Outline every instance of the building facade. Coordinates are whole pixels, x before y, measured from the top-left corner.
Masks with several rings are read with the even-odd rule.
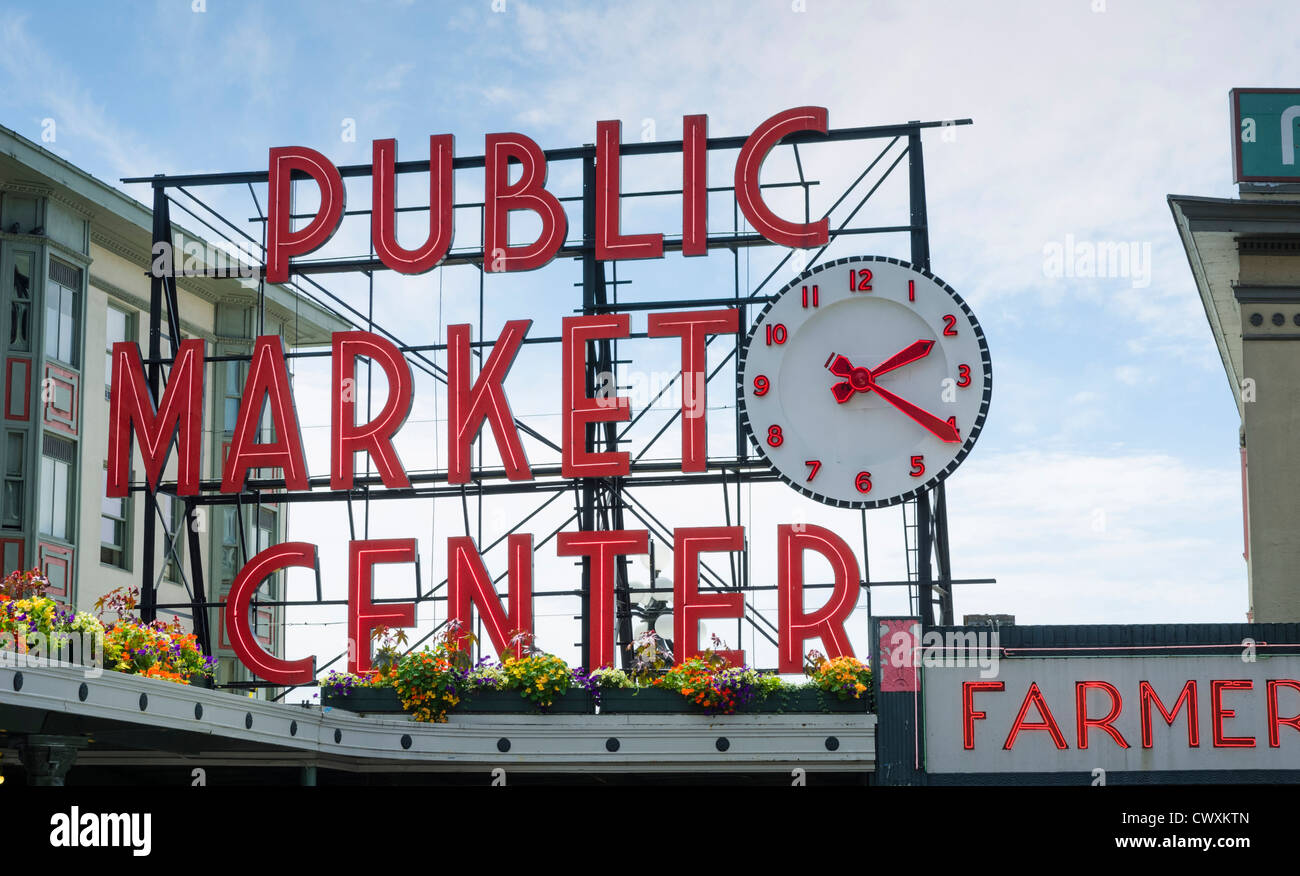
[[[0,515],[0,572],[37,567],[52,583],[51,593],[65,603],[93,613],[98,599],[120,587],[141,587],[147,495],[135,491],[127,498],[107,498],[106,489],[111,346],[116,341],[135,340],[147,354],[153,217],[148,208],[34,143],[0,126],[0,356],[4,377],[0,470],[4,473]],[[183,339],[202,338],[209,356],[248,355],[255,334],[280,334],[287,348],[328,344],[331,332],[351,328],[347,322],[286,286],[265,286],[262,324],[258,320],[259,281],[219,249],[173,225],[176,261],[226,276],[187,276],[178,280],[178,316]],[[196,517],[207,598],[219,602],[247,556],[285,537],[288,507],[252,503],[209,507]],[[160,606],[191,602],[191,561],[181,502],[164,491],[158,494],[153,583]],[[223,453],[233,431],[247,364],[237,360],[209,363],[205,377],[204,478],[219,477]],[[209,621],[221,681],[248,680],[229,648],[220,612],[212,608]],[[280,608],[255,609],[254,629],[265,646],[277,653],[283,648]],[[179,607],[159,614],[192,625],[192,613]],[[274,579],[261,592],[269,602],[280,598]],[[138,454],[133,457],[133,484],[142,480]],[[164,317],[163,356],[172,348]],[[161,482],[175,484],[174,460]]]

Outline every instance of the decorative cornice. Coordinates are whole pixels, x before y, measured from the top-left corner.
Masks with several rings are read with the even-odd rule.
[[[136,263],[143,261],[147,267],[148,263],[148,251],[96,226],[92,226],[91,237],[92,244],[98,245],[114,254]]]
[[[46,198],[57,202],[87,220],[92,219],[94,214],[83,202],[68,197],[61,192],[51,187],[33,183],[15,182],[6,181],[0,184],[0,191],[7,193],[11,192]]]

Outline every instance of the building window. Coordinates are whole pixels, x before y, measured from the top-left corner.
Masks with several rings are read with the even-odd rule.
[[[126,570],[129,551],[128,526],[129,514],[129,499],[124,497],[114,498],[107,496],[108,474],[105,467],[103,480],[104,490],[101,509],[101,563]]]
[[[49,281],[46,287],[45,355],[79,368],[79,335],[81,270],[51,258],[49,265]]]
[[[243,382],[242,378],[246,365],[238,361],[226,361],[225,366],[223,397],[223,417],[222,428],[226,439],[232,438],[240,407],[241,393]]]
[[[71,504],[75,494],[75,475],[73,469],[75,458],[75,443],[47,433],[43,436],[39,490],[39,529],[42,534],[68,541],[72,540],[75,515]]]
[[[222,579],[228,582],[233,580],[239,570],[240,565],[238,561],[239,545],[239,533],[240,519],[235,505],[221,507],[222,523]]]
[[[16,253],[14,257],[13,290],[10,315],[9,338],[9,348],[14,351],[30,351],[30,326],[31,322],[32,268],[33,255],[29,253]]]
[[[5,435],[3,489],[3,497],[0,503],[0,526],[11,529],[22,529],[25,515],[24,503],[25,493],[23,472],[25,456],[25,433],[20,431],[7,431]]]
[[[111,305],[107,308],[106,325],[105,396],[107,400],[110,396],[112,376],[112,350],[115,343],[132,340],[135,336],[132,315]]]
[[[168,494],[158,493],[157,498],[159,511],[164,525],[163,548],[163,561],[164,579],[176,583],[183,582],[181,565],[185,542],[184,503]]]

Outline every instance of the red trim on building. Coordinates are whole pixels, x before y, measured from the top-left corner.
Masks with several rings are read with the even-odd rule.
[[[47,362],[45,369],[45,379],[67,387],[69,394],[69,404],[67,409],[56,406],[57,393],[49,393],[49,397],[43,404],[42,424],[47,427],[56,430],[73,437],[78,437],[77,407],[78,409],[77,394],[79,390],[79,377],[76,373]]]

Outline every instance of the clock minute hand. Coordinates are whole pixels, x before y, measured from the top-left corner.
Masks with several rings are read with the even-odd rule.
[[[921,339],[909,345],[874,368],[870,370],[873,378],[927,356],[936,342],[932,340]]]
[[[872,389],[887,401],[946,443],[956,443],[960,441],[956,428],[947,422],[937,417],[873,382]]]

